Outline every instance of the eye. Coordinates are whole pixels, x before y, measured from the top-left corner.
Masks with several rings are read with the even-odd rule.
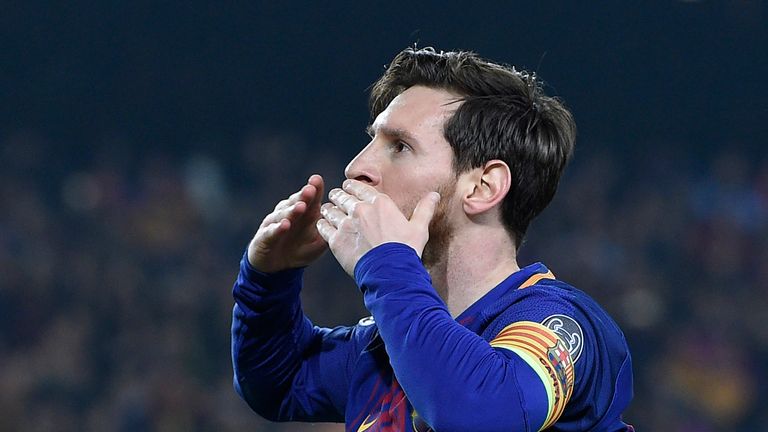
[[[397,140],[392,142],[391,147],[394,153],[401,153],[405,151],[410,151],[411,149],[409,145],[403,141],[401,140]]]

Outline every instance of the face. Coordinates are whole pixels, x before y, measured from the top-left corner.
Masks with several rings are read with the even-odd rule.
[[[450,117],[458,106],[455,102],[457,96],[445,91],[415,85],[398,95],[376,119],[369,129],[371,141],[348,165],[345,172],[347,178],[363,181],[391,198],[406,216],[410,217],[417,202],[430,191],[439,191],[442,198],[430,228],[430,240],[424,252],[424,261],[436,259],[435,252],[441,250],[450,236],[450,221],[449,214],[455,191],[456,178],[453,168],[453,151],[443,135],[443,127],[446,119]]]

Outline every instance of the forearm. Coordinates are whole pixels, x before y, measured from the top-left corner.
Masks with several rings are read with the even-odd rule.
[[[537,418],[541,416],[538,401],[545,388],[536,382],[532,371],[521,362],[492,348],[488,342],[454,321],[446,307],[433,288],[429,277],[412,249],[398,244],[384,244],[363,257],[356,267],[355,276],[364,293],[365,303],[375,318],[396,375],[418,413],[436,430],[537,430],[541,423]]]
[[[238,392],[258,414],[272,420],[281,420],[281,406],[288,396],[292,382],[302,364],[302,353],[307,350],[313,338],[313,327],[302,313],[299,301],[302,270],[290,270],[268,275],[259,272],[249,266],[247,260],[243,258],[238,277],[233,289],[233,294],[236,303],[233,311],[232,338],[231,342],[235,387]]]

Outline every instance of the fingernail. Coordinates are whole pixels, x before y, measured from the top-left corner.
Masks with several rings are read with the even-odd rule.
[[[441,195],[437,192],[432,192],[431,197],[432,201],[436,203],[440,201],[441,197]]]

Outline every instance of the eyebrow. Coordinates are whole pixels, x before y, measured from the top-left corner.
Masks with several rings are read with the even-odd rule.
[[[393,128],[385,126],[380,126],[374,129],[373,125],[369,125],[366,127],[366,131],[370,136],[374,136],[377,132],[383,134],[388,137],[405,141],[414,144],[418,144],[418,141],[415,136],[408,131],[404,129],[398,128]]]

